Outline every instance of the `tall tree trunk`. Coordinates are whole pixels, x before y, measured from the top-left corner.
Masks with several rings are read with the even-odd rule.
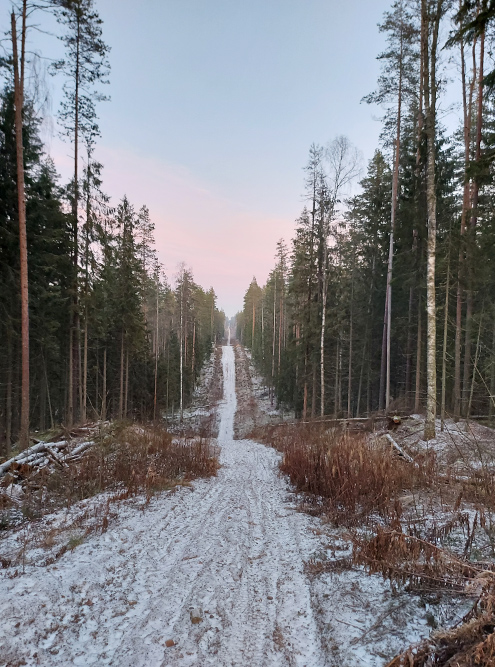
[[[122,331],[121,340],[121,348],[120,371],[120,381],[119,404],[119,419],[121,420],[123,417],[124,390],[124,362],[125,358],[124,335],[124,331]]]
[[[468,251],[469,251],[468,274],[468,283],[466,313],[465,343],[463,394],[463,402],[464,414],[468,412],[470,371],[471,365],[471,341],[472,319],[474,311],[474,289],[473,280],[474,263],[476,255],[475,249],[476,241],[476,228],[478,215],[479,189],[479,178],[477,175],[473,181],[472,208],[470,220]],[[479,55],[478,81],[477,114],[475,149],[475,163],[479,165],[481,158],[482,125],[483,117],[483,89],[485,32],[483,31],[480,38]]]
[[[12,411],[13,377],[13,350],[11,330],[8,324],[7,341],[7,345],[6,349],[7,353],[6,396],[6,417],[5,424],[6,459],[10,457],[11,446],[12,442]]]
[[[125,375],[125,383],[124,406],[124,416],[127,420],[128,414],[128,406],[129,384],[129,351],[126,347],[126,352]]]
[[[474,390],[476,372],[478,371],[478,364],[480,345],[480,341],[482,328],[482,324],[484,312],[483,309],[480,315],[480,320],[477,339],[476,346],[475,354],[475,358],[473,366],[469,397],[467,406],[466,415],[467,422],[468,422],[471,414],[472,402]]]
[[[437,0],[435,16],[430,16],[427,5],[427,0],[422,0],[422,21],[429,27],[431,23],[432,30],[431,49],[428,40],[429,29],[426,30],[426,37],[423,41],[422,47],[424,51],[424,93],[426,117],[425,122],[425,131],[427,142],[427,156],[426,189],[428,228],[427,257],[427,397],[424,439],[429,440],[435,438],[436,432],[435,424],[436,414],[436,297],[435,287],[436,271],[436,202],[435,169],[436,111],[436,101],[437,85],[436,70],[437,48],[439,27],[444,0]]]
[[[445,292],[444,313],[443,347],[442,352],[442,368],[441,391],[441,431],[444,432],[446,404],[446,378],[447,356],[448,328],[449,302],[450,276],[450,258],[451,254],[450,243],[449,244],[447,263],[447,271]],[[449,229],[449,238],[451,233]]]
[[[271,377],[272,383],[271,390],[271,403],[273,406],[275,383],[275,349],[276,341],[275,337],[276,323],[276,289],[277,285],[275,276],[274,292],[273,309],[273,326],[272,349],[272,354]]]
[[[406,361],[405,384],[405,395],[407,404],[409,404],[411,393],[411,380],[412,358],[412,343],[413,339],[412,332],[413,310],[414,298],[414,289],[411,285],[409,290],[408,311],[407,337],[406,348]]]
[[[463,197],[460,227],[460,241],[457,276],[456,303],[456,319],[454,353],[454,421],[460,419],[462,398],[461,389],[461,348],[462,326],[462,288],[465,246],[465,238],[467,211],[470,207],[470,185],[467,176],[467,170],[470,160],[471,128],[472,116],[472,102],[475,78],[474,68],[476,68],[475,57],[476,39],[473,43],[473,75],[469,89],[469,98],[466,94],[466,69],[464,51],[464,43],[461,39],[461,70],[463,113],[464,157],[464,176]]]
[[[180,295],[180,421],[182,424],[183,418],[183,368],[184,364],[183,353],[183,289],[184,275],[182,278],[182,283]]]
[[[316,365],[313,365],[312,380],[312,385],[311,416],[312,420],[316,415],[316,411],[317,389],[317,370]]]
[[[155,340],[155,361],[154,384],[154,401],[153,418],[156,422],[157,414],[157,398],[158,376],[158,367],[159,349],[158,345],[159,329],[159,282],[157,277],[156,292],[156,317]]]
[[[378,407],[379,411],[383,410],[385,402],[386,374],[387,337],[388,306],[389,293],[387,288],[386,291],[382,337],[380,373],[379,386]]]
[[[394,247],[394,237],[397,205],[398,201],[398,192],[400,149],[401,119],[402,95],[402,69],[403,47],[402,24],[401,24],[400,57],[398,91],[397,118],[394,165],[392,187],[391,218],[387,275],[386,322],[386,375],[385,398],[385,409],[389,410],[390,398],[391,360],[391,322],[392,300],[392,279]]]
[[[11,13],[11,23],[14,67],[14,94],[15,116],[18,209],[19,225],[20,271],[21,313],[21,355],[22,375],[20,432],[19,437],[21,448],[26,448],[29,443],[29,396],[29,304],[28,281],[28,266],[24,169],[23,136],[23,123],[22,116],[24,92],[24,70],[27,0],[23,0],[22,9],[21,64],[19,72],[19,61],[15,12]]]
[[[489,408],[489,422],[492,426],[495,412],[495,347],[495,316],[493,319],[492,341],[491,352],[490,375],[490,385]]]
[[[336,350],[335,369],[334,399],[334,419],[337,419],[338,415],[339,407],[339,368],[340,340],[341,339],[337,338]]]
[[[105,344],[103,355],[103,366],[102,389],[101,417],[101,421],[106,421],[107,415],[107,348]]]
[[[352,372],[353,350],[353,319],[354,297],[354,265],[353,267],[351,285],[350,319],[349,326],[349,343],[348,376],[347,399],[347,414],[348,418],[352,418],[352,403],[351,399],[352,395]]]
[[[322,303],[321,331],[320,340],[320,413],[323,417],[325,413],[325,338],[326,316],[327,291],[328,289],[327,262],[326,258],[327,252],[325,247],[325,258],[323,282]],[[325,237],[325,246],[327,242]]]
[[[193,329],[192,350],[192,361],[191,365],[192,373],[192,385],[194,391],[195,385],[195,358],[196,336],[196,322],[194,319],[193,324]]]

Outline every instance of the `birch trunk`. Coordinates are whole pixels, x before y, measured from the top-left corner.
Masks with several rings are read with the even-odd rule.
[[[431,22],[432,33],[431,48],[428,39],[429,29],[425,30],[426,35],[422,45],[424,52],[424,93],[426,117],[425,122],[425,130],[427,145],[426,193],[427,205],[428,231],[427,254],[427,396],[424,440],[435,439],[436,399],[437,382],[436,377],[436,293],[435,289],[436,267],[436,209],[435,164],[436,115],[436,95],[437,87],[436,70],[437,48],[439,26],[444,0],[437,0],[436,11],[434,17],[430,16],[427,6],[427,0],[422,0],[422,20],[429,27]]]

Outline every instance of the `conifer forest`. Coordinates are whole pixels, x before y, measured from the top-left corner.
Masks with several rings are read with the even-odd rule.
[[[194,389],[198,375],[214,341],[223,336],[223,314],[217,309],[215,292],[197,285],[189,268],[182,266],[172,289],[157,258],[154,243],[154,223],[145,204],[132,204],[124,194],[116,206],[111,206],[104,185],[104,166],[94,159],[94,150],[99,138],[98,104],[107,104],[105,85],[110,74],[109,49],[104,41],[101,21],[92,0],[32,3],[26,0],[13,15],[2,64],[3,84],[0,111],[0,207],[1,327],[0,390],[1,394],[0,425],[2,448],[7,455],[13,442],[20,438],[27,443],[29,429],[43,431],[63,422],[68,428],[89,418],[152,419],[161,411],[180,411]],[[73,178],[66,184],[59,180],[56,166],[46,155],[39,135],[42,116],[34,72],[25,77],[29,64],[25,44],[30,25],[43,13],[52,12],[57,20],[65,57],[50,64],[50,74],[63,80],[64,97],[58,111],[59,127],[73,154]]]
[[[234,667],[495,667],[495,0],[145,0],[0,0],[0,667]]]
[[[243,309],[237,318],[238,337],[250,347],[277,401],[293,408],[304,419],[319,416],[358,417],[382,410],[427,410],[427,428],[433,438],[435,417],[481,415],[493,420],[495,387],[494,219],[493,162],[494,151],[492,86],[495,76],[490,52],[495,13],[492,3],[395,2],[378,28],[386,35],[387,49],[378,56],[382,69],[375,87],[362,102],[379,104],[382,109],[381,141],[359,181],[359,192],[349,197],[347,185],[359,175],[359,152],[345,136],[338,136],[326,146],[310,145],[302,186],[305,201],[291,241],[277,244],[274,267],[264,286],[254,278],[245,294]],[[448,132],[438,112],[449,76],[455,76],[456,102],[462,111],[460,124]]]

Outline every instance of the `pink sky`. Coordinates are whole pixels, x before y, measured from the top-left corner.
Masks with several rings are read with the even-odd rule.
[[[97,159],[104,163],[103,180],[104,191],[111,196],[114,206],[125,194],[137,210],[144,204],[148,207],[155,226],[156,248],[168,278],[172,283],[178,264],[182,261],[192,269],[196,282],[206,289],[213,287],[218,298],[218,306],[231,316],[241,309],[244,294],[253,276],[262,285],[273,267],[277,241],[282,237],[290,241],[294,228],[294,219],[268,217],[255,210],[249,210],[217,193],[209,184],[203,183],[185,168],[168,164],[156,158],[137,155],[125,149],[112,149],[102,145],[97,148]],[[55,140],[51,152],[64,179],[69,177],[70,159],[67,154],[71,148]],[[298,212],[295,208],[294,218]]]

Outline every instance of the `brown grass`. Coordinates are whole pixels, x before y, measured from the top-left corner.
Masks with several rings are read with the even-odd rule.
[[[31,474],[27,471],[27,478],[23,486],[25,493],[21,510],[26,519],[37,518],[62,506],[68,507],[77,502],[104,492],[109,492],[124,498],[143,493],[148,500],[154,493],[172,488],[179,483],[187,483],[195,478],[215,475],[219,464],[207,438],[201,437],[175,439],[162,427],[149,428],[115,424],[106,430],[94,445],[77,461],[52,469],[33,470]]]
[[[321,503],[324,511],[337,525],[354,525],[367,521],[370,516],[395,517],[402,513],[399,498],[403,490],[413,488],[425,482],[426,468],[412,465],[394,456],[387,445],[372,442],[363,434],[346,432],[335,429],[327,430],[321,425],[288,425],[265,429],[264,440],[282,452],[281,471],[289,476],[297,491],[308,494]]]

